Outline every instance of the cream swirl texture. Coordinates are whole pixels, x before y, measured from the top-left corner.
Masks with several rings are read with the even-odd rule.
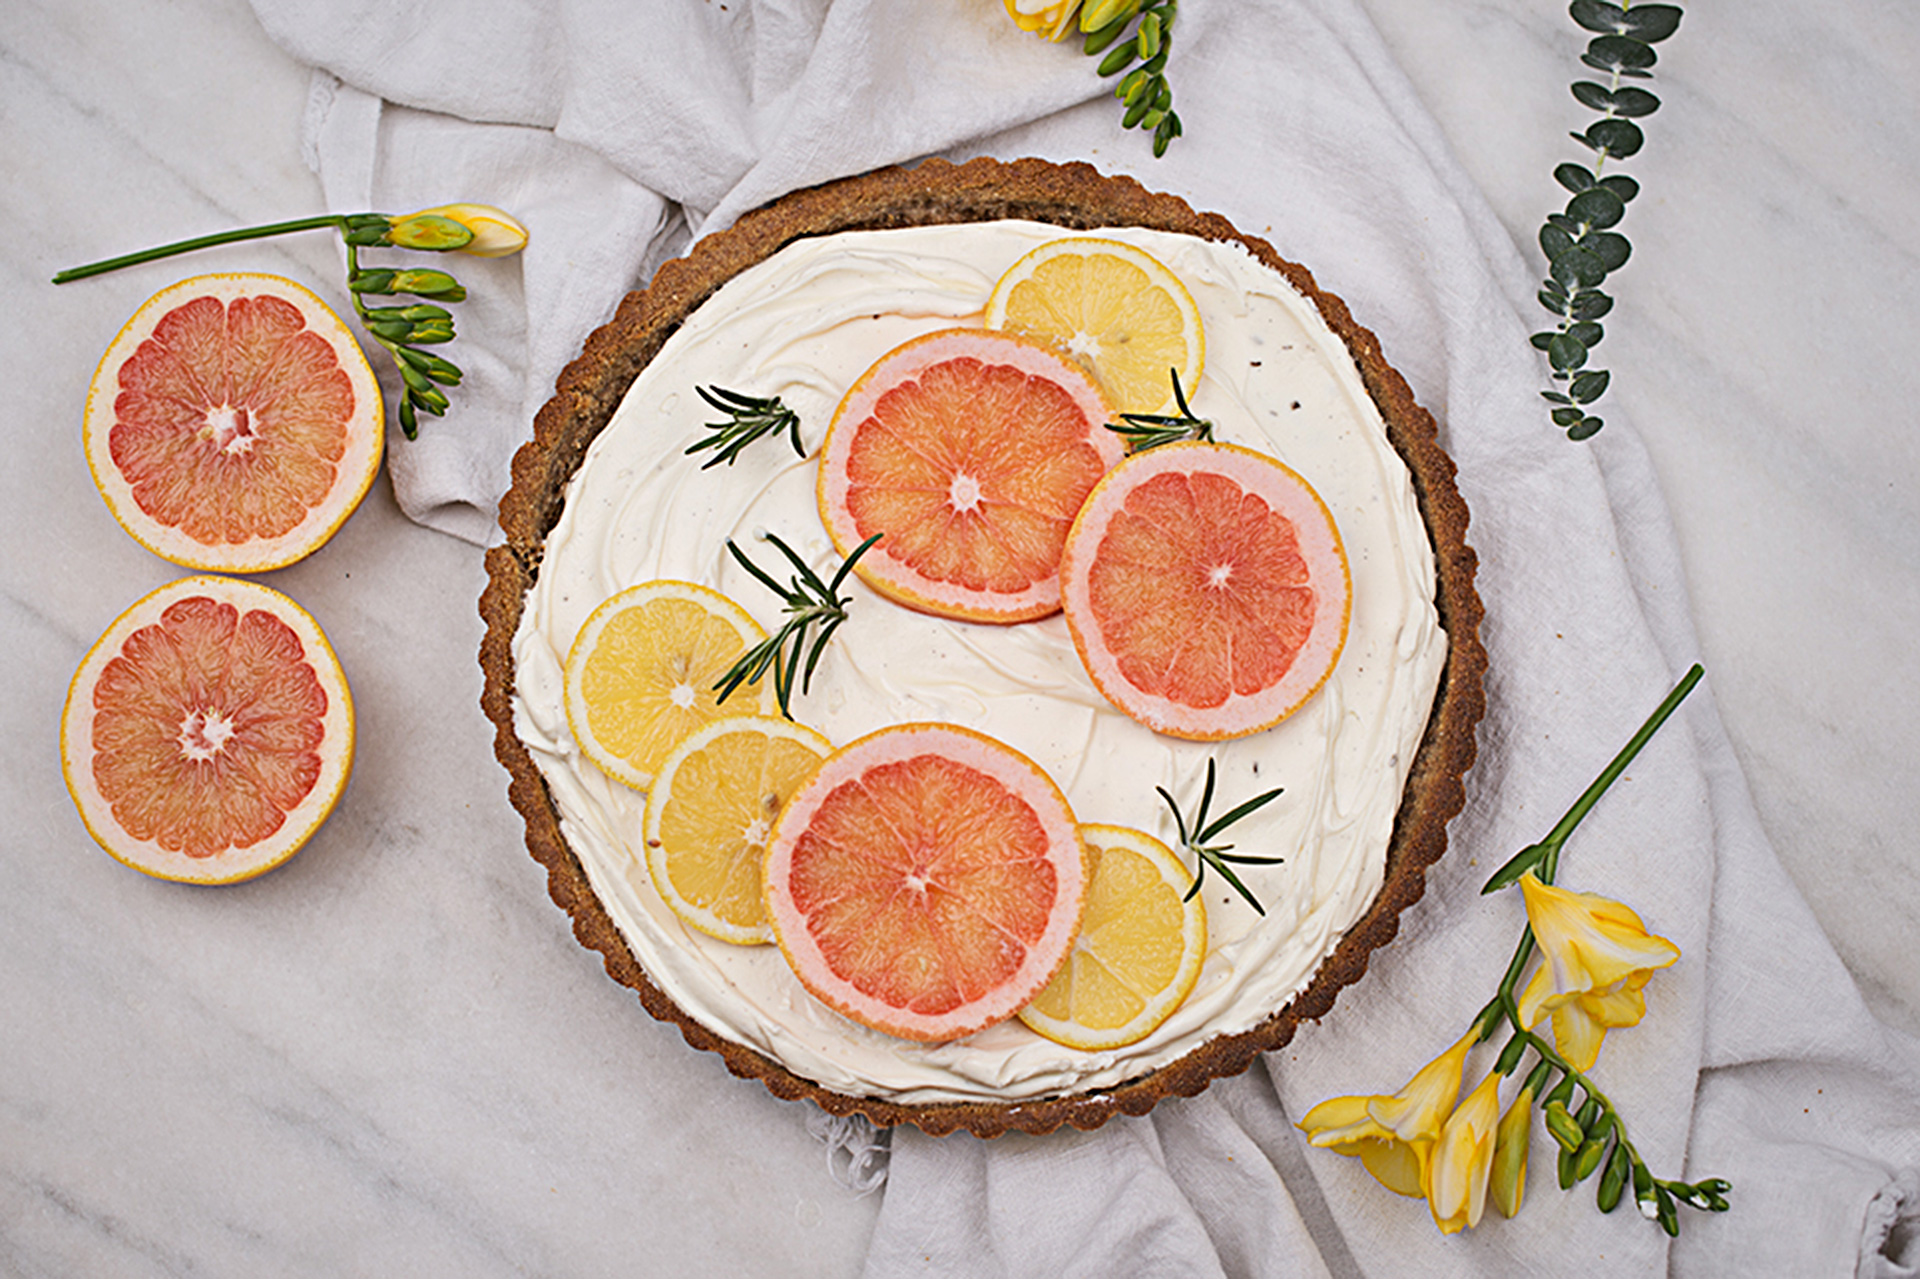
[[[1027,251],[1065,233],[1048,224],[1000,222],[844,234],[800,241],[734,278],[690,316],[642,373],[572,479],[515,639],[515,728],[543,773],[568,839],[598,896],[652,982],[702,1025],[832,1090],[914,1103],[1024,1099],[1110,1087],[1172,1062],[1215,1035],[1249,1030],[1296,995],[1378,893],[1400,795],[1434,698],[1447,647],[1434,607],[1434,558],[1409,477],[1346,349],[1309,301],[1239,245],[1124,227],[1090,233],[1146,249],[1188,285],[1206,325],[1206,374],[1188,398],[1222,440],[1269,452],[1312,483],[1335,517],[1352,569],[1354,597],[1348,641],[1330,680],[1299,712],[1270,730],[1221,744],[1160,737],[1112,708],[1090,682],[1061,617],[1007,627],[949,621],[903,609],[850,580],[851,607],[793,715],[840,744],[901,721],[948,721],[1000,738],[1051,773],[1082,821],[1135,826],[1172,843],[1174,822],[1154,787],[1195,803],[1211,755],[1220,771],[1214,812],[1276,785],[1285,793],[1230,832],[1237,851],[1285,858],[1241,873],[1267,910],[1259,916],[1215,876],[1206,880],[1210,951],[1195,990],[1169,1020],[1145,1040],[1117,1051],[1085,1052],[1052,1044],[1013,1020],[952,1044],[913,1044],[858,1026],[811,999],[773,946],[729,946],[682,925],[652,888],[641,843],[645,797],[605,776],[571,740],[562,706],[562,667],[574,636],[596,604],[631,584],[664,577],[695,581],[726,593],[773,630],[780,603],[724,552],[729,538],[761,563],[776,563],[762,536],[775,533],[826,574],[839,562],[817,515],[813,456],[842,394],[872,363],[905,340],[945,327],[978,326],[994,281]],[[684,452],[714,416],[694,388],[715,385],[756,396],[778,395],[801,416],[808,459],[769,439],[714,470]]]

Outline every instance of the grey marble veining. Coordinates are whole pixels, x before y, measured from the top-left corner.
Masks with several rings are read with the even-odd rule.
[[[0,288],[5,556],[1,556],[0,903],[0,1272],[12,1274],[850,1274],[863,1250],[875,1207],[833,1183],[803,1107],[778,1102],[647,1017],[570,937],[531,862],[492,855],[521,839],[477,704],[480,565],[471,548],[402,520],[383,482],[334,543],[269,580],[320,617],[354,682],[360,747],[348,799],[306,852],[273,876],[217,894],[145,880],[101,856],[80,826],[58,776],[57,727],[66,683],[93,638],[134,598],[178,574],[122,535],[93,491],[77,441],[80,410],[98,352],[142,298],[186,272],[169,263],[55,291],[51,272],[104,251],[312,211],[320,196],[296,142],[308,77],[261,34],[241,0],[145,6],[44,2],[0,11]],[[1625,226],[1635,245],[1601,356],[1659,469],[1684,557],[1709,680],[1778,849],[1881,1016],[1920,1029],[1920,976],[1910,958],[1920,904],[1920,792],[1906,778],[1920,741],[1920,472],[1918,268],[1920,18],[1904,3],[1759,3],[1697,7],[1661,53],[1648,151],[1625,166],[1646,187]],[[1567,93],[1581,42],[1558,3],[1366,1],[1459,157],[1524,250],[1556,195],[1549,176],[1586,116]],[[260,269],[325,280],[339,270],[332,245],[317,236],[201,255],[193,270]]]

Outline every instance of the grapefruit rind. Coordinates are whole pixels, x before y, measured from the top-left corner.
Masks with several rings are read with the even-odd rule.
[[[659,764],[684,737],[716,719],[746,713],[771,714],[775,706],[773,682],[766,678],[736,690],[723,706],[715,700],[714,685],[730,664],[767,637],[765,631],[736,601],[706,586],[674,579],[657,579],[628,587],[603,601],[580,628],[564,664],[564,707],[570,730],[584,753],[605,773],[631,788],[644,791],[651,782]],[[730,655],[711,656],[710,669],[680,671],[688,702],[672,729],[648,732],[653,745],[644,752],[623,753],[594,730],[595,717],[587,684],[595,666],[606,657],[596,652],[604,633],[628,611],[676,602],[690,604],[738,638],[738,648]],[[647,654],[649,669],[693,655],[685,653]]]
[[[349,688],[339,661],[316,621],[294,601],[272,588],[239,578],[197,576],[177,580],[147,594],[120,615],[88,651],[70,683],[61,723],[62,774],[84,825],[101,848],[122,864],[158,879],[208,886],[244,882],[278,867],[299,851],[332,813],[351,775],[355,744],[355,716]],[[197,858],[163,847],[160,839],[136,837],[122,825],[96,779],[94,765],[95,692],[103,672],[137,631],[156,624],[175,603],[204,596],[245,613],[262,609],[290,629],[300,641],[305,661],[326,696],[317,778],[298,803],[286,810],[278,830],[252,845]]]
[[[1236,445],[1190,442],[1164,446],[1134,455],[1107,475],[1088,498],[1069,535],[1062,557],[1063,610],[1078,653],[1094,685],[1116,708],[1156,732],[1189,740],[1209,741],[1243,737],[1273,726],[1303,707],[1326,682],[1343,651],[1351,616],[1352,586],[1345,550],[1330,510],[1304,477],[1268,455]],[[1313,621],[1281,678],[1251,693],[1233,692],[1215,706],[1195,705],[1139,687],[1125,676],[1099,621],[1089,583],[1109,528],[1134,490],[1159,476],[1222,474],[1291,522],[1315,595]],[[1153,584],[1170,615],[1180,599],[1193,593],[1191,583],[1171,579]]]
[[[1122,413],[1165,413],[1176,407],[1168,370],[1174,370],[1189,394],[1199,386],[1205,362],[1205,336],[1199,309],[1180,277],[1149,253],[1130,244],[1097,236],[1072,236],[1041,244],[1024,255],[997,281],[985,309],[984,322],[988,330],[1009,330],[1042,340],[1067,354],[1093,375]],[[1083,275],[1054,283],[1034,279],[1038,273],[1058,270],[1065,258],[1112,262],[1106,278],[1089,287]],[[1179,354],[1166,361],[1139,359],[1136,353],[1147,328],[1156,328],[1163,337],[1178,332]]]
[[[935,1044],[961,1038],[1010,1018],[1049,982],[1065,959],[1084,912],[1088,872],[1075,818],[1064,794],[1043,769],[1021,753],[985,735],[951,724],[911,723],[881,729],[836,751],[789,801],[775,828],[766,863],[767,906],[775,938],[798,981],[823,1003],[862,1025],[901,1038]],[[989,782],[972,793],[991,796],[991,786],[1024,805],[1045,841],[1043,855],[1053,883],[1040,932],[1022,942],[1016,969],[996,985],[952,1008],[924,1012],[874,995],[837,971],[795,890],[795,879],[804,879],[809,851],[800,847],[816,821],[852,787],[863,785],[875,770],[901,764],[915,765],[929,757],[974,774]],[[898,878],[899,888],[874,893],[877,898],[921,889],[935,880],[915,878],[927,863],[916,857],[913,870]],[[946,832],[966,831],[974,823],[949,809],[929,814],[929,825]],[[878,937],[881,930],[863,926],[862,941]]]
[[[830,740],[813,729],[783,718],[762,716],[729,716],[700,728],[675,747],[663,763],[648,792],[644,826],[647,865],[657,892],[677,916],[698,930],[728,943],[746,945],[772,943],[773,935],[765,914],[764,861],[772,824],[794,790],[832,751]],[[746,826],[721,849],[708,844],[699,851],[682,847],[668,826],[676,804],[691,785],[696,792],[687,798],[706,809],[725,807],[729,817],[740,811],[754,811]],[[725,738],[755,736],[764,742],[756,776],[712,776],[713,770],[693,762],[705,759]],[[701,857],[724,860],[722,893],[733,902],[730,915],[718,900],[697,900],[683,889],[675,866]],[[810,754],[815,763],[799,776],[767,776],[774,767],[775,741],[800,748],[783,752],[791,763],[798,754]],[[753,823],[764,821],[765,829],[753,829]]]
[[[1084,1051],[1103,1051],[1127,1046],[1148,1037],[1180,1007],[1196,984],[1207,955],[1208,929],[1203,895],[1190,892],[1194,876],[1167,845],[1145,832],[1122,826],[1084,823],[1079,829],[1092,867],[1086,912],[1070,955],[1048,986],[1017,1014],[1025,1025],[1048,1039]],[[1089,1003],[1127,1006],[1136,1000],[1138,1011],[1124,1021],[1105,1016],[1096,1024],[1084,1010]],[[1158,952],[1143,973],[1139,950],[1150,947]],[[1082,982],[1105,986],[1088,996],[1075,988]]]
[[[83,415],[84,444],[93,481],[114,517],[129,535],[157,556],[189,569],[252,574],[287,566],[314,552],[335,534],[369,491],[380,467],[384,444],[384,406],[378,382],[352,332],[316,293],[291,279],[260,273],[217,273],[187,278],[155,294],[137,309],[106,349],[91,380]],[[114,458],[112,435],[119,418],[115,404],[123,391],[121,371],[169,314],[197,298],[212,297],[229,306],[235,299],[265,295],[290,303],[299,310],[307,329],[327,343],[350,387],[354,405],[340,456],[333,463],[333,483],[296,523],[280,534],[231,542],[204,542],[148,513],[135,496],[135,486]]]
[[[1124,442],[1104,426],[1116,416],[1110,401],[1083,369],[1044,344],[1016,335],[950,328],[909,340],[874,363],[848,390],[833,415],[820,454],[816,496],[822,520],[840,555],[849,555],[874,532],[882,537],[854,566],[855,573],[873,590],[906,607],[940,616],[989,623],[1016,623],[1050,615],[1060,609],[1056,549],[1093,482],[1124,457]],[[1085,483],[1059,480],[1071,450],[1053,449],[1010,463],[1025,441],[997,436],[968,442],[979,449],[969,459],[997,463],[1007,471],[997,484],[981,484],[960,501],[975,500],[982,509],[1023,507],[1022,502],[1046,503],[1051,509],[1035,516],[1059,528],[1046,562],[1015,587],[991,588],[932,577],[905,558],[901,539],[920,533],[927,523],[916,519],[909,528],[893,528],[860,518],[855,507],[854,456],[876,428],[875,410],[884,397],[952,359],[970,359],[1054,383],[1067,393],[1085,423],[1078,441],[1088,450],[1069,471]],[[1007,493],[1008,482],[1031,484],[1039,480],[1048,471],[1044,494]]]

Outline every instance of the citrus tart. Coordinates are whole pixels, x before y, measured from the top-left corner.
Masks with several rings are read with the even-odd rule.
[[[982,160],[887,169],[785,196],[667,263],[585,342],[516,458],[482,597],[484,701],[530,850],[579,938],[652,1014],[779,1096],[940,1134],[1091,1128],[1240,1071],[1330,1009],[1419,894],[1463,800],[1486,668],[1466,513],[1434,423],[1344,304],[1267,244],[1177,199],[1078,164]],[[751,617],[736,628],[745,659],[792,623],[791,592],[810,578],[841,611],[712,713],[671,765],[604,766],[570,711],[575,642],[622,592],[721,599]],[[1095,985],[1078,947],[1129,931],[1122,902],[1153,900],[1171,922],[1177,982],[1125,1036],[1087,1032],[1046,982],[1050,972]],[[708,797],[742,829],[727,855],[682,854],[728,894],[730,930],[702,925],[661,871],[662,803],[693,814]],[[924,924],[931,872],[907,868],[877,889],[867,846],[878,830],[966,866],[972,887],[947,893],[949,932]],[[767,413],[792,411],[744,447],[710,448],[723,409]],[[776,743],[805,737],[778,789],[755,791],[737,776]],[[1264,592],[1236,614],[1207,602],[1251,573]],[[1134,875],[1128,894],[1087,885],[1096,862]],[[1173,716],[1129,706],[1127,690],[1150,687],[1146,702],[1187,704]],[[1207,839],[1205,805],[1240,817]],[[999,418],[989,447],[953,443]],[[1280,564],[1263,576],[1216,548]],[[745,735],[732,755],[709,750],[714,734]],[[692,707],[691,682],[658,695]],[[907,971],[933,973],[933,986],[905,989]],[[1187,577],[1146,572],[1178,558]]]

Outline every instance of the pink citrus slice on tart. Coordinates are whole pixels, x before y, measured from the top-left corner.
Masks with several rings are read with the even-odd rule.
[[[1054,782],[1030,759],[989,737],[947,724],[908,724],[882,729],[837,751],[789,798],[775,826],[765,865],[767,909],[775,937],[800,982],[821,1001],[861,1024],[906,1039],[938,1043],[972,1034],[1013,1015],[1049,982],[1067,954],[1084,910],[1088,873],[1072,810]]]
[[[1123,444],[1104,426],[1115,414],[1099,387],[1079,366],[1037,342],[1004,334],[954,328],[920,337],[888,353],[857,380],[836,410],[821,451],[817,501],[827,530],[843,556],[877,533],[881,540],[857,563],[855,572],[878,592],[914,609],[966,620],[1009,623],[1045,616],[1059,609],[1058,565],[1061,546],[1081,504],[1101,476],[1123,456]]]
[[[220,576],[180,579],[144,597],[113,623],[84,659],[71,684],[62,720],[61,743],[64,778],[88,830],[108,853],[125,864],[159,878],[202,884],[233,883],[259,875],[290,858],[328,817],[347,783],[353,757],[355,717],[343,671],[317,623],[292,600],[260,584]]]
[[[1239,446],[1185,442],[1136,454],[1103,478],[1076,519],[1062,557],[1063,608],[1081,660],[1100,691],[1122,711],[1157,732],[1198,741],[1235,738],[1268,728],[1294,712],[1323,685],[1344,646],[1351,607],[1351,582],[1344,548],[1330,512],[1306,480],[1272,457]]]
[[[315,293],[290,280],[263,274],[214,274],[185,279],[147,300],[114,338],[96,370],[86,403],[83,434],[93,479],[116,519],[137,540],[164,559],[192,568],[249,573],[286,566],[310,553],[331,537],[366,494],[379,468],[384,438],[384,412],[378,384],[351,332]]]

